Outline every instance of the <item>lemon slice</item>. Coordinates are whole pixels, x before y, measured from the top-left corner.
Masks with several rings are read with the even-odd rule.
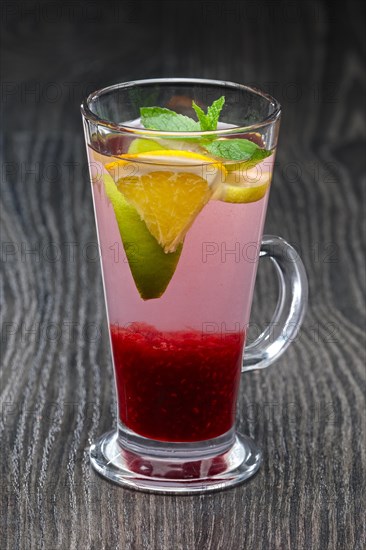
[[[249,203],[261,200],[266,194],[270,184],[272,175],[272,172],[268,171],[261,171],[254,168],[237,171],[231,171],[227,172],[224,184],[218,188],[213,198],[219,200],[229,203]]]
[[[114,180],[118,189],[138,213],[150,232],[167,254],[174,252],[183,241],[187,232],[202,209],[225,179],[226,171],[222,164],[211,158],[201,154],[189,151],[169,150],[156,150],[135,154],[126,154],[119,160],[106,164],[105,167]]]

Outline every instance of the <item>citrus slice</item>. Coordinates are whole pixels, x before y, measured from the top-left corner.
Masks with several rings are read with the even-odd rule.
[[[216,189],[225,179],[226,171],[222,164],[204,155],[188,151],[170,150],[157,150],[136,154],[128,154],[119,160],[106,164],[105,167],[114,180],[118,189],[138,213],[150,232],[167,254],[174,252],[183,241],[186,234],[199,213],[211,197]]]
[[[219,200],[230,203],[249,203],[261,200],[265,195],[271,182],[272,172],[257,170],[257,168],[252,168],[245,170],[227,172],[226,178],[224,184],[218,188],[213,198]]]
[[[165,291],[175,271],[182,249],[182,244],[172,253],[166,254],[149,231],[134,207],[128,203],[123,194],[119,192],[113,180],[108,174],[104,174],[103,178],[105,191],[113,207],[126,256],[137,288],[141,296],[145,300],[159,298]]]
[[[164,149],[164,147],[157,142],[151,139],[135,138],[131,143],[128,150],[128,154],[136,154],[151,151]]]
[[[165,139],[159,138],[159,141],[154,140],[150,139],[140,138],[135,138],[130,144],[128,150],[128,154],[135,154],[158,150],[169,150],[188,151],[202,154],[206,153],[205,149],[197,143],[196,143],[191,140],[179,140],[175,138],[173,139]],[[122,157],[122,154],[118,156]]]

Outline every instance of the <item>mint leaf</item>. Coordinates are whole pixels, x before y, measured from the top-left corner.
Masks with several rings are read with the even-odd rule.
[[[225,102],[225,97],[221,96],[219,99],[214,101],[212,105],[207,108],[207,114],[192,100],[192,107],[195,111],[197,116],[200,123],[201,131],[215,131],[217,128],[218,120],[223,106]]]
[[[226,139],[218,140],[205,144],[205,148],[214,156],[223,158],[228,160],[241,161],[249,161],[253,162],[253,165],[268,157],[272,152],[264,149],[262,149],[252,141],[242,138],[235,139]]]
[[[181,132],[187,132],[200,131],[200,124],[189,117],[177,113],[167,108],[153,107],[140,107],[141,122],[145,128],[158,131]]]
[[[204,131],[210,130],[210,122],[208,119],[208,117],[200,107],[193,100],[192,103],[192,107],[196,113],[198,120],[200,124],[200,128],[203,132]]]
[[[248,164],[250,164],[250,166],[255,166],[255,165],[271,155],[273,151],[271,151],[258,147],[248,161]]]
[[[211,130],[216,130],[217,128],[218,120],[222,109],[225,102],[225,97],[222,95],[219,99],[215,100],[211,106],[207,108],[207,115],[209,118],[211,122]]]

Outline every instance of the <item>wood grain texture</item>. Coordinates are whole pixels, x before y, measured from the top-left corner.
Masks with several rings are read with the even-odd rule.
[[[2,171],[1,372],[1,550],[121,549],[126,550],[285,550],[361,550],[366,542],[363,523],[365,410],[364,273],[362,186],[364,182],[364,129],[362,118],[365,91],[363,13],[361,2],[343,3],[341,12],[324,2],[208,2],[36,3],[3,3]],[[112,378],[100,273],[94,246],[96,239],[79,110],[80,97],[99,86],[132,79],[174,75],[211,77],[251,83],[272,92],[283,105],[283,119],[277,165],[265,232],[279,234],[294,244],[305,262],[310,282],[310,303],[306,321],[295,343],[275,367],[243,376],[239,418],[239,429],[255,438],[264,452],[264,463],[256,477],[238,488],[205,496],[167,497],[125,491],[97,477],[90,469],[85,449],[95,437],[110,428],[115,420]],[[266,264],[259,268],[252,322],[268,322],[274,299],[273,273]]]

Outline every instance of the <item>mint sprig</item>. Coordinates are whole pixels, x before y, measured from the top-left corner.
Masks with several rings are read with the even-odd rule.
[[[197,132],[216,131],[219,118],[226,98],[222,96],[214,101],[212,105],[208,107],[206,113],[192,100],[192,106],[198,118],[198,122],[189,117],[166,108],[154,107],[144,107],[140,109],[141,118],[141,122],[145,128],[158,131],[177,132]],[[270,155],[271,151],[265,149],[260,147],[255,143],[245,138],[220,138],[215,140],[206,138],[194,139],[213,156],[237,162],[247,162],[254,166]]]

